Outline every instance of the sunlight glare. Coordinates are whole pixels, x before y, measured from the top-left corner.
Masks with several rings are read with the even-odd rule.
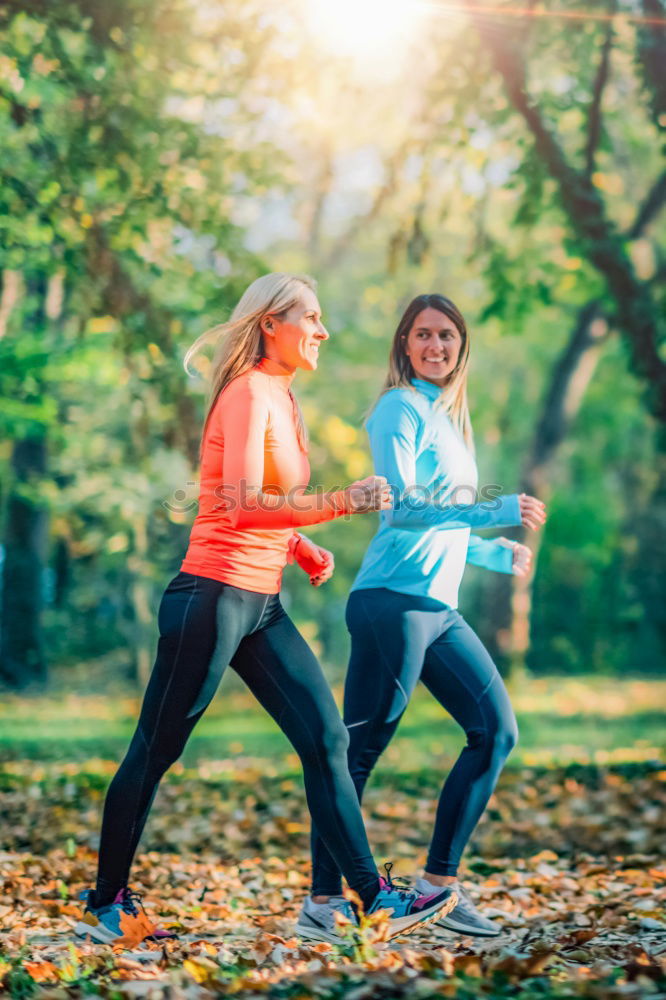
[[[396,58],[404,43],[408,42],[418,20],[418,3],[414,0],[307,0],[307,11],[311,29],[321,43],[340,56],[365,57],[374,60],[379,56],[391,59]]]

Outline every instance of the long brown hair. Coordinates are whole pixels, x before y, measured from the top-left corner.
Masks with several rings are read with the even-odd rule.
[[[398,324],[391,346],[388,371],[380,396],[393,388],[407,388],[415,390],[410,381],[417,376],[405,349],[408,336],[419,313],[429,307],[440,311],[454,323],[460,334],[462,342],[457,362],[440,394],[437,405],[443,407],[470,450],[474,451],[473,435],[467,400],[467,379],[469,356],[469,336],[464,318],[459,310],[451,300],[437,292],[417,296],[409,303]]]
[[[229,321],[218,325],[206,331],[189,347],[184,359],[185,370],[190,374],[189,363],[202,347],[210,343],[214,344],[214,354],[210,371],[210,393],[201,441],[202,446],[211,413],[221,392],[231,381],[258,364],[265,353],[260,321],[269,314],[280,319],[299,302],[304,286],[316,292],[316,282],[309,276],[275,272],[261,276],[248,286],[235,308]],[[307,451],[308,441],[307,432],[300,407],[294,398],[297,416],[297,432],[299,443],[303,451]]]

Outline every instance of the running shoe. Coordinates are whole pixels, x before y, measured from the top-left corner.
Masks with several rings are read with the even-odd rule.
[[[112,903],[98,908],[91,904],[91,897],[94,904],[93,890],[85,890],[79,894],[79,898],[87,903],[81,920],[75,925],[74,931],[78,936],[89,937],[98,943],[111,943],[121,939],[124,935],[121,925],[121,917],[122,913],[135,917],[145,914],[141,895],[128,887],[124,887],[117,894]],[[178,938],[177,934],[158,927],[149,921],[154,930],[145,936],[144,940],[159,941]]]
[[[336,918],[336,913],[340,914],[353,925],[357,925],[358,922],[351,903],[342,896],[332,896],[327,903],[314,903],[310,896],[307,896],[302,907],[296,926],[296,934],[305,940],[318,941],[324,941],[336,944],[341,943],[342,939]]]
[[[423,892],[417,887],[411,887],[401,878],[391,879],[392,862],[384,865],[386,878],[380,876],[380,890],[367,913],[371,914],[383,909],[390,910],[389,924],[391,937],[408,933],[418,926],[427,924],[437,919],[441,911],[453,909],[457,901],[457,897],[451,887],[429,887],[427,892]]]
[[[407,934],[418,926],[427,924],[437,919],[443,909],[453,909],[457,898],[449,887],[441,888],[424,893],[406,885],[403,879],[392,879],[390,875],[392,864],[388,862],[385,866],[386,877],[380,876],[380,890],[367,912],[368,916],[381,910],[389,911],[389,937]],[[314,903],[310,897],[306,898],[296,926],[297,934],[309,940],[326,941],[338,944],[343,940],[338,931],[335,913],[340,913],[353,924],[358,923],[353,907],[344,897],[334,896],[326,903]]]
[[[438,922],[447,929],[461,933],[482,937],[495,937],[501,933],[501,928],[480,913],[467,893],[457,881],[452,887],[457,895],[458,901],[451,911],[441,916]],[[431,892],[438,888],[434,886],[425,879],[419,878],[416,882],[416,887],[422,892]]]

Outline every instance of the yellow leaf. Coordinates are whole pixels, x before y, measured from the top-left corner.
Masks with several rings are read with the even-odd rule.
[[[619,174],[607,174],[600,172],[596,172],[592,174],[592,182],[598,189],[612,195],[618,195],[623,193],[624,189],[624,183]]]
[[[195,959],[186,959],[183,963],[184,969],[194,978],[197,983],[202,984],[209,980],[213,976],[219,972],[219,966],[214,962],[204,957],[199,957]]]
[[[87,331],[92,334],[111,333],[117,328],[117,322],[113,316],[104,316],[94,317],[89,320],[87,324]]]

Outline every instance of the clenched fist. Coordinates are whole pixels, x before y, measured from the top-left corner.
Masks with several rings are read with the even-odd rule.
[[[546,521],[546,508],[544,503],[536,498],[523,493],[519,495],[519,501],[522,524],[534,530],[538,530]]]
[[[298,566],[309,576],[310,581],[313,586],[319,586],[331,578],[335,567],[333,553],[318,545],[305,536],[299,534],[293,549],[293,557]]]
[[[512,574],[521,577],[527,577],[531,569],[532,561],[532,552],[529,547],[515,541],[501,537],[496,539],[497,543],[513,550]]]
[[[392,492],[385,477],[374,475],[353,483],[342,491],[345,499],[345,507],[349,513],[359,513],[386,510],[392,508]]]

